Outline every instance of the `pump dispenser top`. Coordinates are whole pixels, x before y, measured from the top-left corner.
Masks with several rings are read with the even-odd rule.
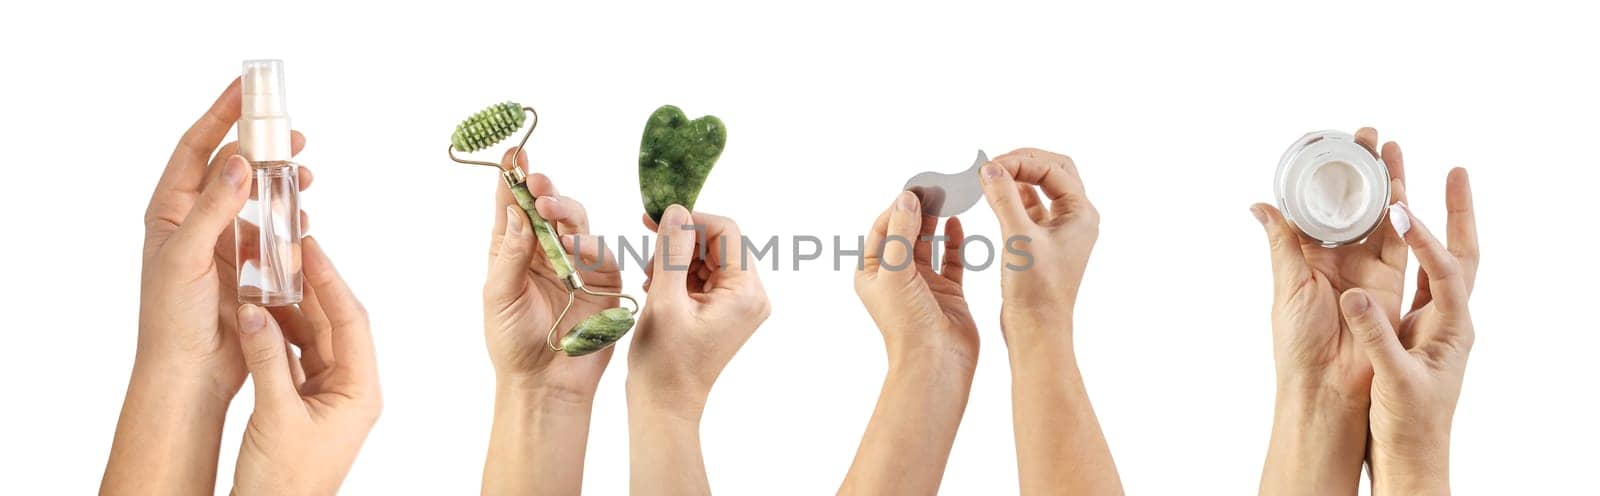
[[[283,61],[275,59],[244,61],[241,81],[241,111],[238,127],[240,155],[252,162],[264,162],[287,161],[291,159],[290,121],[287,109]]]

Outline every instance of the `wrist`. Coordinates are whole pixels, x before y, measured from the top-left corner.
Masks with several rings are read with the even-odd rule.
[[[1070,349],[1072,342],[1073,324],[1072,311],[1069,309],[1057,315],[1046,315],[1047,312],[1024,312],[1028,315],[1014,315],[1015,312],[1002,311],[1001,326],[1008,349],[1012,350],[1036,348],[1043,346],[1057,348],[1064,346]]]
[[[670,385],[638,380],[630,375],[625,388],[630,419],[639,418],[671,419],[676,422],[689,422],[697,425],[702,416],[708,392],[700,389],[681,385]]]
[[[1412,495],[1446,495],[1451,493],[1449,482],[1447,461],[1440,466],[1426,468],[1416,467],[1407,469],[1382,467],[1375,463],[1371,469],[1372,477],[1372,494],[1377,495],[1399,494]]]
[[[929,343],[910,343],[905,340],[886,340],[889,370],[891,374],[901,370],[915,370],[938,373],[970,376],[975,372],[977,357],[976,350],[967,350],[960,346]]]
[[[220,379],[207,367],[198,364],[152,356],[141,353],[135,359],[130,378],[130,390],[141,394],[151,394],[179,399],[178,403],[200,411],[226,410],[242,384],[231,385]]]
[[[596,393],[595,388],[579,387],[563,384],[558,384],[548,380],[539,374],[519,373],[496,373],[496,401],[532,401],[536,404],[554,406],[580,406],[586,409],[591,406]]]

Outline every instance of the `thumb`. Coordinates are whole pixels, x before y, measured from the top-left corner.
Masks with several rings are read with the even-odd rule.
[[[172,255],[182,262],[193,262],[204,264],[212,258],[217,240],[223,231],[232,225],[248,197],[247,179],[249,166],[244,158],[236,155],[229,158],[220,165],[220,169],[208,183],[189,212],[169,245]]]
[[[1283,291],[1297,287],[1310,275],[1300,243],[1300,236],[1295,227],[1286,220],[1278,209],[1258,202],[1249,209],[1264,229],[1268,240],[1275,285],[1281,296]]]
[[[289,404],[298,399],[298,393],[293,383],[284,340],[281,330],[265,309],[249,304],[241,306],[238,312],[239,339],[242,353],[253,383],[258,407]]]
[[[879,260],[881,277],[903,280],[909,279],[917,273],[913,259],[915,247],[919,240],[923,218],[917,196],[909,191],[902,191],[897,197],[891,211],[882,248],[882,253]]]
[[[1380,306],[1371,296],[1361,289],[1353,289],[1343,293],[1339,301],[1345,319],[1351,332],[1354,336],[1358,346],[1368,357],[1374,368],[1375,373],[1380,376],[1396,377],[1408,363],[1409,355],[1402,345]]]
[[[674,204],[665,210],[658,225],[656,249],[654,256],[655,263],[651,268],[651,283],[649,291],[650,297],[662,296],[687,295],[686,285],[689,267],[694,258],[696,239],[698,234],[689,211],[681,206]]]
[[[1009,236],[1033,222],[1022,203],[1019,190],[1009,171],[998,163],[991,162],[984,165],[980,171],[982,187],[986,199],[997,216],[1003,232]]]
[[[524,289],[525,279],[524,275],[532,262],[534,241],[526,214],[515,205],[505,206],[506,218],[504,233],[498,250],[490,264],[489,272],[484,289],[486,303],[491,302],[498,304],[514,301]]]

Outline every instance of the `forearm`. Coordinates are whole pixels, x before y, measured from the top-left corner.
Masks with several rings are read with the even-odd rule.
[[[1023,494],[1121,494],[1122,486],[1109,447],[1094,412],[1077,365],[1071,342],[1071,333],[1049,333],[1033,340],[1016,339],[1009,347],[1011,359],[1014,433],[1018,457],[1019,479]]]
[[[230,395],[220,391],[215,385],[196,381],[196,376],[168,367],[136,362],[119,419],[101,488],[101,494],[213,494],[221,437]]]
[[[483,494],[579,494],[581,488],[593,395],[576,392],[554,391],[546,387],[526,384],[512,378],[502,378],[497,383],[495,410],[489,449],[483,472],[482,489]]]
[[[632,494],[693,495],[711,494],[706,474],[699,436],[700,409],[683,408],[671,403],[652,400],[652,392],[636,391],[630,382],[628,397],[628,409],[630,448],[630,485]]]
[[[1315,393],[1303,392],[1303,388],[1280,388],[1268,453],[1263,472],[1260,493],[1264,495],[1309,494],[1352,495],[1357,493],[1367,438],[1367,418],[1365,410],[1344,405],[1338,401],[1321,398]]]
[[[970,391],[973,375],[971,363],[958,357],[938,357],[923,353],[914,358],[897,360],[893,357],[876,406],[851,467],[840,490],[840,494],[932,494],[937,492]]]

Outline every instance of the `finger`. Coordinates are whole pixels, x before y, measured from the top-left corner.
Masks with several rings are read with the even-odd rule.
[[[1018,183],[1037,185],[1043,190],[1047,198],[1051,200],[1051,211],[1057,215],[1065,214],[1088,203],[1083,183],[1074,162],[1068,156],[1037,149],[1023,148],[995,158],[995,162],[1003,165]]]
[[[693,212],[694,223],[701,228],[704,236],[705,251],[700,278],[709,280],[713,274],[722,276],[717,279],[717,287],[738,288],[758,278],[756,265],[746,259],[742,248],[743,236],[737,222],[730,218],[703,212]]]
[[[946,237],[940,274],[959,285],[962,283],[964,266],[961,254],[961,246],[964,240],[964,231],[961,223],[957,217],[951,217],[946,221],[945,230]]]
[[[1469,293],[1465,284],[1459,261],[1437,240],[1420,220],[1414,216],[1404,203],[1397,203],[1389,207],[1390,222],[1393,227],[1415,254],[1422,270],[1428,274],[1430,294],[1433,302],[1443,311],[1449,312],[1465,310]]]
[[[694,257],[697,234],[689,211],[682,206],[674,204],[668,207],[663,213],[657,232],[656,252],[654,258],[656,263],[652,266],[651,285],[648,293],[650,298],[661,298],[671,300],[687,299],[687,282],[688,272]]]
[[[237,311],[242,355],[254,386],[257,407],[282,408],[299,400],[288,361],[286,344],[280,330],[269,314],[261,307],[245,304]]]
[[[197,192],[201,187],[209,157],[239,118],[241,104],[239,80],[235,78],[201,118],[193,124],[181,138],[158,184],[155,196],[159,197],[175,192]]]
[[[302,375],[317,376],[330,365],[323,353],[329,346],[322,341],[328,337],[320,329],[305,313],[300,306],[268,307],[268,312],[278,324],[287,342],[299,348],[300,356],[298,360],[293,360],[298,368],[302,369]],[[304,382],[303,377],[297,380],[297,384]]]
[[[867,274],[875,273],[879,270],[881,261],[883,245],[890,217],[895,207],[891,207],[883,211],[875,220],[866,237],[865,244],[862,248],[863,252],[860,271]]]
[[[1386,167],[1391,180],[1405,181],[1405,174],[1403,154],[1400,145],[1396,142],[1391,141],[1384,145],[1380,157]],[[1396,198],[1391,198],[1391,201],[1404,201],[1405,197],[1398,197]]]
[[[602,237],[585,234],[561,235],[562,243],[569,253],[576,254],[583,265],[582,270],[594,270],[602,272],[615,272],[620,271],[617,257],[613,255],[610,247],[606,246]],[[525,266],[531,260],[523,262]]]
[[[224,163],[222,171],[207,187],[185,218],[168,246],[173,256],[183,263],[204,264],[211,260],[219,237],[223,231],[231,226],[248,198],[249,192],[247,185],[248,165],[242,157],[234,156]]]
[[[1043,204],[1041,200],[1036,187],[1030,184],[1018,183],[1017,186],[1019,196],[1030,218],[1037,223],[1041,223],[1047,220],[1049,212],[1047,208]]]
[[[1364,127],[1356,130],[1355,137],[1357,144],[1367,149],[1375,154],[1378,152],[1378,133],[1376,129],[1371,127]]]
[[[1287,296],[1287,292],[1297,287],[1311,276],[1305,262],[1304,253],[1301,249],[1299,233],[1294,226],[1286,221],[1277,209],[1269,205],[1259,203],[1251,206],[1251,212],[1262,225],[1266,232],[1269,243],[1271,260],[1274,277],[1275,289],[1280,297]]]
[[[541,196],[535,199],[535,209],[543,217],[556,225],[558,233],[565,235],[580,234],[589,234],[589,225],[586,210],[583,205],[576,200],[569,197],[555,196]]]
[[[923,217],[920,212],[919,201],[915,194],[904,190],[896,198],[886,230],[880,263],[880,277],[905,278],[913,277],[913,250],[923,226]]]
[[[939,224],[939,217],[923,215],[917,236],[913,238],[914,244],[913,257],[918,266],[932,269],[933,240]]]
[[[1446,204],[1448,213],[1447,226],[1447,240],[1449,251],[1460,261],[1464,271],[1464,281],[1469,293],[1475,285],[1475,278],[1479,262],[1479,247],[1472,193],[1467,170],[1463,168],[1455,168],[1448,174],[1446,192]]]
[[[527,270],[531,265],[534,254],[534,236],[523,211],[514,206],[506,206],[504,215],[508,220],[505,225],[505,231],[501,237],[499,249],[491,262],[485,285],[484,292],[486,302],[496,307],[501,307],[519,298],[525,290]]]
[[[535,196],[559,196],[559,192],[550,178],[542,173],[536,173],[527,175],[527,186],[530,192]],[[519,165],[524,167],[526,165]]]
[[[496,178],[495,203],[496,210],[494,223],[491,232],[498,235],[505,231],[506,215],[505,207],[509,205],[518,205],[514,195],[506,185],[503,179]],[[512,168],[512,155],[516,148],[506,149],[501,160],[502,168]],[[516,156],[515,167],[526,171],[527,165],[527,157],[525,152],[521,152]]]
[[[350,381],[358,388],[376,388],[377,371],[367,312],[342,278],[315,238],[308,237],[303,240],[304,262],[304,278],[317,294],[322,311],[329,320],[334,361],[338,368],[336,372],[348,373]]]
[[[1372,234],[1368,243],[1384,264],[1398,268],[1403,274],[1408,261],[1409,251],[1404,241],[1391,226],[1388,230],[1379,225],[1378,230]],[[1405,187],[1403,182],[1392,178],[1390,182],[1391,198],[1400,198],[1405,196]],[[1390,223],[1388,217],[1380,220],[1382,224]]]
[[[1413,300],[1413,304],[1410,311],[1416,311],[1422,308],[1432,301],[1432,295],[1428,280],[1429,277],[1426,271],[1419,269],[1417,272],[1417,288]]]
[[[315,177],[310,168],[306,166],[300,166],[298,169],[298,186],[300,191],[304,191],[308,189],[312,183]]]
[[[1004,233],[1008,235],[1015,233],[1033,224],[1021,202],[1016,184],[1007,170],[1000,164],[992,162],[984,165],[980,171],[984,195],[998,219]]]
[[[1372,364],[1375,372],[1378,376],[1396,379],[1403,377],[1403,372],[1410,362],[1410,357],[1400,342],[1382,308],[1363,289],[1353,289],[1342,293],[1340,300],[1340,306],[1346,322],[1357,343],[1357,347],[1361,348]]]

